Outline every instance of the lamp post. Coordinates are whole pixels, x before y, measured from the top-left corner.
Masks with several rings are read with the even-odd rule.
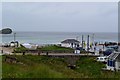
[[[84,48],[83,44],[84,36],[82,34],[82,50]]]
[[[87,51],[89,51],[89,36],[88,34],[87,43]]]
[[[16,40],[16,33],[14,33],[14,43]]]
[[[76,40],[78,40],[79,35],[78,37],[77,35]]]
[[[92,37],[93,41],[92,43],[93,49],[95,47],[94,38],[95,35],[94,32]]]
[[[95,34],[93,32],[93,45],[94,43],[94,36]]]
[[[15,47],[16,35],[16,33],[14,33],[14,47]]]

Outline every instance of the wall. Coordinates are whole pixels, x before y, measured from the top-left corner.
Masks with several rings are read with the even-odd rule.
[[[110,70],[114,71],[114,67],[108,66],[107,64],[107,69]]]
[[[115,64],[116,69],[119,70],[120,70],[120,62],[116,61]]]
[[[71,45],[67,43],[61,43],[61,46],[64,47],[71,47]]]

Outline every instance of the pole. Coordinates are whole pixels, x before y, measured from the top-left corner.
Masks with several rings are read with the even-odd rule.
[[[88,34],[87,43],[87,51],[89,51],[89,36]]]
[[[84,36],[82,34],[82,50],[83,48],[83,40]]]
[[[78,36],[77,35],[76,40],[78,40]]]
[[[14,43],[16,40],[16,33],[14,33]]]
[[[94,44],[94,32],[93,34],[93,46]]]
[[[92,46],[93,50],[95,46],[94,39],[94,32],[93,35],[93,40],[92,44],[93,48]]]
[[[15,47],[16,35],[16,33],[14,33],[14,47]]]

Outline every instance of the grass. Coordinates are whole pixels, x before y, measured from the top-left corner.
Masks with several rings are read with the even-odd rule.
[[[39,50],[43,52],[47,52],[60,53],[70,53],[74,51],[72,48],[68,48],[55,45],[47,45],[49,46],[45,46],[41,48],[35,49],[38,50]],[[21,45],[20,47],[15,48],[13,52],[16,53],[22,53],[26,51],[28,51],[30,50]]]
[[[15,48],[13,52],[16,53],[22,53],[28,50],[28,49],[21,45],[20,47]]]
[[[42,57],[29,55],[29,56],[27,55],[25,56],[16,56],[19,60],[21,62],[25,64],[20,65],[22,64],[18,64],[8,63],[4,62],[5,55],[4,57],[3,55],[3,70],[2,74],[3,78],[65,78],[71,76],[76,76],[75,74],[76,72],[72,70],[69,70],[65,65],[67,64],[63,63],[64,62],[60,59],[53,59],[55,58],[48,59],[48,57]],[[72,72],[74,73],[69,73]]]
[[[86,57],[81,57],[80,60],[78,60],[76,64],[78,64],[76,65],[80,67],[75,70],[76,71],[83,74],[83,77],[88,78],[120,78],[120,72],[116,72],[106,71],[102,71],[102,69],[100,68],[106,67],[105,64],[101,63],[102,62],[97,62],[94,60],[95,58],[90,57],[92,58]]]
[[[9,66],[8,64],[5,64],[6,68],[5,66],[6,70],[4,71],[3,69],[3,78],[7,77],[8,78],[57,78],[61,77],[62,79],[63,75],[62,74],[51,69],[47,66],[43,64],[39,64],[35,65],[35,63],[33,67],[32,65],[30,66],[26,65],[26,66],[17,65],[13,65]]]
[[[41,48],[41,50],[74,50],[72,48],[68,48],[55,45],[49,45],[51,46],[46,46]]]
[[[44,51],[46,51],[56,53],[73,53],[74,50],[72,48],[68,48],[55,45],[51,45],[49,46],[45,46],[41,48],[39,48],[39,50]]]
[[[0,78],[2,78],[2,56],[0,54]]]
[[[50,58],[45,56],[29,55],[19,56],[21,55],[17,56],[16,56],[19,61],[23,63],[24,64],[12,63],[8,63],[4,61],[5,57],[4,55],[3,58],[3,65],[2,70],[3,68],[2,77],[5,78],[120,78],[120,72],[116,72],[104,71],[101,70],[102,67],[105,67],[105,64],[97,62],[95,62],[93,57],[80,57],[80,59],[76,62],[77,68],[73,69],[70,69],[67,67],[66,58]]]

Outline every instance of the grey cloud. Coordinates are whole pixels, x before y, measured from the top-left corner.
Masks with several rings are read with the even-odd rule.
[[[40,2],[38,3],[3,3],[3,26],[9,26],[15,30],[18,31],[18,30],[23,31],[59,31],[82,32],[116,32],[118,27],[117,24],[117,19],[118,15],[117,8],[117,3],[97,3],[93,2],[89,3],[80,3],[82,2],[76,3],[57,3],[53,2],[47,3]],[[109,31],[108,29],[109,27]]]

